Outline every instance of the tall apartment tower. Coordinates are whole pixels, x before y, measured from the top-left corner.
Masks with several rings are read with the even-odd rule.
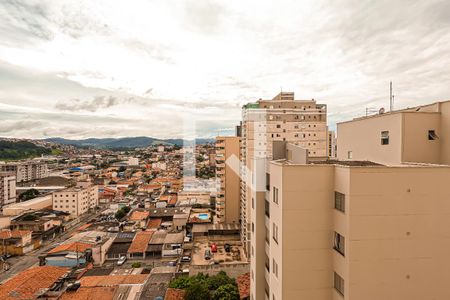
[[[272,141],[285,141],[299,145],[308,150],[310,159],[322,159],[327,157],[327,109],[325,104],[317,104],[315,100],[295,100],[293,92],[281,92],[271,100],[262,100],[244,105],[242,111],[241,140],[241,237],[245,248],[249,251],[251,236],[251,204],[258,198],[264,199],[265,188],[258,190],[254,184],[256,178],[251,174],[265,174],[264,170],[256,170],[256,161],[265,161],[273,158]]]
[[[441,108],[439,122],[428,123],[422,119],[432,115],[412,117],[408,111],[407,116],[397,117],[405,112],[397,112],[350,121],[338,124],[338,156],[342,149],[352,149],[354,158],[345,157],[341,160],[308,160],[308,151],[294,144],[275,142],[272,147],[274,155],[270,162],[258,161],[260,168],[265,168],[265,173],[253,174],[256,187],[266,186],[264,199],[257,198],[252,205],[251,276],[251,299],[361,300],[392,299],[404,300],[439,299],[450,299],[450,292],[446,281],[450,268],[450,232],[450,166],[445,162],[446,154],[433,157],[430,153],[422,157],[423,147],[444,149],[450,137],[450,132],[439,125],[446,124],[450,116],[445,103],[431,105]],[[362,152],[362,142],[373,146]],[[342,124],[345,126],[344,140],[340,140]],[[389,151],[397,160],[386,161]],[[395,126],[391,118],[404,118]],[[389,131],[387,142],[385,133],[380,136],[379,130]],[[399,125],[403,133],[399,134],[394,129]],[[408,122],[407,118],[417,118],[417,122]],[[435,164],[433,160],[439,158],[441,164]],[[421,106],[412,110],[420,113]],[[414,135],[414,143],[408,142]],[[372,149],[379,144],[380,148]]]
[[[14,173],[8,172],[0,172],[0,208],[4,206],[5,205],[13,203],[16,201],[16,177]]]
[[[328,131],[328,157],[332,159],[335,159],[337,156],[337,140],[335,131]]]
[[[216,215],[218,223],[239,223],[240,209],[240,188],[239,167],[240,145],[240,137],[232,136],[220,136],[216,138],[216,176],[219,182],[218,191],[216,199]]]

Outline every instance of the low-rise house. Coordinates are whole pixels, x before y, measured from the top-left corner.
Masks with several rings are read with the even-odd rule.
[[[8,280],[0,286],[0,299],[5,300],[28,300],[37,299],[40,294],[51,287],[70,270],[66,268],[47,266],[39,266],[30,268],[16,275]]]
[[[158,230],[153,233],[153,234],[148,246],[147,251],[147,256],[153,255],[151,256],[157,257],[162,255],[162,251],[166,236],[167,236],[167,231],[165,230]]]
[[[133,259],[145,259],[148,246],[151,240],[154,231],[141,231],[136,234],[127,252],[127,254],[128,258]]]
[[[135,232],[119,232],[113,242],[106,255],[106,259],[111,260],[116,260],[123,256],[127,256],[128,252],[128,248],[129,249],[134,238],[136,234]]]
[[[180,232],[176,233],[168,233],[164,241],[163,247],[162,250],[162,256],[164,257],[173,256],[177,256],[181,255],[182,251],[183,251],[182,248],[184,240],[184,234],[183,232]]]
[[[96,265],[102,265],[106,259],[107,253],[115,238],[116,234],[99,231],[87,231],[83,232],[79,232],[54,249],[49,251],[45,257],[45,263],[58,265],[60,263],[68,264],[74,266],[80,264],[80,259],[85,258],[85,262],[91,261]],[[80,252],[80,248],[84,250]]]
[[[13,230],[5,229],[0,231],[0,254],[21,255],[25,254],[35,249],[32,243],[32,231],[26,230]]]
[[[36,240],[45,240],[53,238],[60,232],[64,231],[64,224],[68,219],[69,214],[62,212],[50,210],[39,210],[41,211],[29,212],[24,214],[16,217],[12,218],[10,227],[14,230],[28,230],[32,231],[33,239]]]

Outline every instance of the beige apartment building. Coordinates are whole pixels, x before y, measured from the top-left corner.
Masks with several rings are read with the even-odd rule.
[[[307,150],[311,159],[323,159],[328,156],[327,145],[327,108],[325,104],[319,104],[314,100],[295,100],[294,93],[290,92],[281,92],[271,100],[259,100],[254,103],[248,103],[242,108],[241,143],[241,203],[240,207],[241,233],[242,240],[247,252],[250,245],[251,233],[251,208],[252,198],[264,196],[264,189],[257,191],[252,180],[253,174],[260,172],[255,169],[254,160],[272,159],[272,141],[284,141],[296,144]]]
[[[368,160],[390,164],[409,162],[441,164],[450,164],[450,101],[445,101],[392,112],[355,119],[337,124],[338,138],[338,160]]]
[[[16,182],[24,182],[42,178],[48,177],[48,166],[46,163],[37,161],[25,161],[27,162],[22,162],[6,163],[0,164],[0,171],[5,172],[14,172],[16,177]]]
[[[328,131],[328,144],[327,142],[328,148],[328,157],[332,159],[336,158],[337,156],[337,140],[335,131]]]
[[[0,172],[0,209],[5,205],[7,205],[15,202],[16,200],[16,180],[15,173],[11,172]]]
[[[253,159],[253,184],[258,192],[265,187],[265,193],[253,192],[251,207],[251,299],[361,300],[395,299],[399,300],[450,299],[450,293],[446,279],[450,270],[450,185],[450,167],[447,162],[447,143],[450,138],[448,122],[448,101],[355,120],[338,124],[338,157],[343,155],[342,160],[310,160],[307,151],[297,145],[274,142],[272,160]],[[388,131],[389,143],[380,139],[387,137],[380,131]],[[440,117],[432,122],[427,122],[432,115]],[[423,152],[424,147],[432,150]]]
[[[98,206],[98,187],[94,185],[89,182],[78,182],[76,187],[69,188],[61,191],[57,191],[52,193],[52,201],[54,210],[63,211],[69,213],[74,217],[76,217],[88,212],[89,209],[92,209]]]
[[[240,218],[240,187],[239,168],[240,146],[240,137],[234,136],[220,136],[216,138],[216,153],[215,157],[216,161],[216,177],[218,180],[218,184],[216,200],[216,218],[219,223],[238,223]]]

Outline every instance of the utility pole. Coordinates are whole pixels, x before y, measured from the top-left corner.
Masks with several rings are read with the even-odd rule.
[[[392,81],[390,81],[390,111],[391,113],[394,109],[394,101],[393,88]]]

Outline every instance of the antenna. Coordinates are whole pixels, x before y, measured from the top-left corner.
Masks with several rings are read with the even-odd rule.
[[[392,81],[390,81],[390,111],[391,113],[394,109],[394,102],[393,87]]]

